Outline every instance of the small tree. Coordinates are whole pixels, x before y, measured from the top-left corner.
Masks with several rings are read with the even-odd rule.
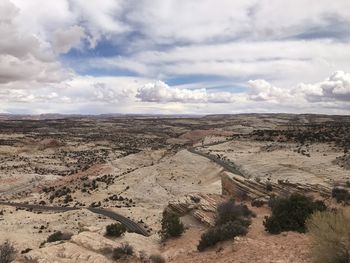
[[[248,228],[239,221],[235,220],[237,221],[231,221],[219,226],[213,227],[214,228],[209,228],[206,232],[202,234],[201,239],[197,247],[198,251],[202,251],[206,248],[212,246],[221,241],[226,241],[224,240],[232,239],[238,236],[246,235],[248,231]]]
[[[114,224],[107,225],[106,228],[106,236],[111,237],[119,237],[125,233],[126,231],[126,227],[123,225],[119,223],[112,223]]]
[[[164,209],[163,216],[161,223],[161,229],[160,233],[162,237],[163,241],[171,237],[177,237],[181,236],[184,231],[184,226],[180,220],[179,216],[173,212]]]
[[[231,199],[227,201],[222,203],[217,207],[216,224],[217,225],[222,225],[228,222],[233,221],[239,220],[243,221],[250,220],[250,218],[255,215],[254,214],[251,210],[249,210],[247,206],[242,204],[236,204],[235,199]],[[247,222],[246,224],[248,225],[251,224]]]
[[[343,202],[348,202],[350,198],[350,194],[348,190],[343,188],[334,187],[332,190],[332,197],[335,198],[338,203]]]
[[[272,207],[272,215],[269,217],[265,217],[264,226],[267,231],[272,234],[278,234],[283,231],[290,231],[305,232],[305,221],[313,212],[318,211],[324,211],[326,208],[325,204],[321,201],[313,201],[309,198],[305,196],[298,194],[293,194],[289,197],[285,198],[275,198]]]
[[[1,244],[0,247],[0,263],[9,263],[13,261],[15,257],[16,253],[16,249],[14,247],[12,243],[11,244],[8,240]]]
[[[237,236],[246,235],[248,231],[248,228],[251,223],[251,217],[255,216],[253,212],[248,209],[248,207],[242,204],[236,204],[235,200],[231,199],[219,205],[217,209],[216,224],[214,227],[209,228],[206,232],[202,234],[201,239],[197,247],[198,251],[202,251],[208,247],[212,246],[219,242],[226,240],[235,238]]]
[[[306,221],[307,228],[313,239],[313,248],[312,252],[315,262],[322,263],[345,263],[350,262],[350,218],[346,217],[342,211],[326,211],[322,212],[316,212]]]

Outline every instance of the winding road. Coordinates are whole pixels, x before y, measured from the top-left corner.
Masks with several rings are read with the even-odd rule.
[[[194,154],[196,154],[206,158],[214,162],[223,167],[226,171],[242,176],[244,176],[237,168],[235,164],[231,161],[230,163],[219,158],[214,155],[207,154],[199,151],[192,147],[187,148],[187,150]]]
[[[119,222],[125,226],[129,231],[137,233],[145,236],[149,236],[149,233],[140,225],[132,220],[112,211],[105,209],[101,208],[89,207],[69,207],[49,206],[32,204],[16,203],[0,201],[0,205],[4,205],[40,211],[45,211],[64,212],[83,209],[86,209],[96,214],[102,215],[110,218]],[[214,155],[207,154],[199,151],[192,147],[186,148],[191,153],[199,155],[208,159],[216,163],[222,167],[229,172],[243,176],[243,175],[232,162],[228,163],[228,162],[219,158]]]
[[[84,209],[84,208],[96,214],[102,215],[108,217],[121,223],[126,227],[128,231],[140,234],[145,236],[149,236],[149,234],[142,226],[135,222],[119,214],[112,211],[101,208],[85,207],[65,207],[53,206],[49,206],[30,204],[18,203],[6,202],[0,201],[0,205],[10,206],[28,209],[32,210],[43,211],[65,212],[70,211]]]

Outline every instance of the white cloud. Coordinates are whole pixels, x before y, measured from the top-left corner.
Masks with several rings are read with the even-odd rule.
[[[165,83],[161,81],[159,81],[152,83],[148,83],[142,87],[138,89],[136,96],[138,98],[143,102],[159,102],[163,103],[168,102],[193,103],[225,103],[234,102],[235,98],[234,94],[225,92],[208,93],[205,89],[194,89],[196,90],[187,89],[171,88]]]
[[[108,38],[112,35],[124,33],[130,29],[129,26],[122,21],[121,17],[123,14],[125,5],[127,1],[123,0],[102,0],[96,1],[74,0],[69,1],[71,8],[72,12],[77,16],[76,20],[81,22],[86,28],[90,36],[88,39],[90,43],[91,48],[95,47],[97,43],[103,36]]]
[[[281,102],[286,99],[290,98],[290,95],[284,90],[280,88],[278,88],[272,85],[268,82],[264,80],[260,79],[256,80],[252,80],[248,81],[248,83],[250,87],[250,91],[248,94],[249,99],[256,101],[270,101]]]
[[[350,20],[348,13],[350,1],[340,0],[330,4],[328,0],[296,0],[291,2],[276,0],[224,0],[217,2],[210,0],[156,0],[151,2],[147,0],[103,0],[95,1],[73,0],[48,1],[43,0],[0,0],[0,88],[1,110],[6,111],[18,107],[40,111],[44,110],[126,112],[199,112],[270,111],[309,111],[311,106],[316,111],[332,110],[349,112],[349,76],[350,68]],[[80,76],[67,66],[76,63],[69,55],[71,48],[78,48],[82,55],[79,59],[79,68],[93,73],[93,69],[108,69],[108,73],[119,74],[125,70],[136,73],[140,77],[98,77]],[[85,53],[86,49],[93,49],[97,43],[107,41],[108,52],[119,54],[114,57],[100,57],[97,49],[92,52],[94,59],[86,59],[90,52]],[[170,87],[163,82],[154,82],[155,79],[176,80],[180,75],[189,81],[179,86]],[[224,87],[226,91],[239,85],[240,93],[219,91]],[[64,66],[60,61],[62,53],[67,53]],[[321,79],[338,69],[342,69],[325,80]],[[208,88],[216,88],[214,93]],[[196,76],[195,80],[190,79],[192,75]]]
[[[350,73],[346,73],[342,71],[335,71],[330,77],[323,81],[313,84],[306,84],[302,83],[298,85],[298,87],[292,91],[296,94],[303,93],[307,100],[312,101],[341,101],[350,102]]]
[[[196,43],[217,38],[230,38],[240,34],[249,29],[249,18],[247,12],[257,0],[241,1],[222,0],[220,3],[209,0],[196,1],[180,0],[174,1],[164,0],[153,0],[151,5],[147,0],[142,1],[131,1],[133,5],[130,12],[125,16],[129,21],[142,29],[145,34],[156,42],[163,43],[169,43],[176,41],[194,42]]]
[[[5,83],[13,81],[28,81],[35,80],[39,82],[58,82],[65,79],[69,76],[69,70],[64,69],[59,62],[56,61],[52,52],[44,46],[42,44],[37,37],[29,33],[22,32],[16,19],[18,16],[20,11],[10,2],[6,0],[2,0],[0,8],[1,12],[7,12],[0,17],[0,83]]]
[[[286,88],[281,88],[273,86],[272,84],[264,80],[252,80],[247,83],[250,85],[250,92],[248,95],[249,99],[259,101],[275,102],[279,104],[285,104],[290,105],[290,107],[296,106],[305,108],[312,105],[319,107],[338,108],[344,107],[345,109],[350,107],[350,73],[346,73],[342,71],[336,71],[329,77],[323,81],[309,84],[301,83],[294,87]]]
[[[53,48],[57,51],[63,53],[64,53],[68,52],[71,48],[76,47],[80,44],[81,40],[84,36],[84,28],[83,28],[79,26],[73,26],[65,30],[61,29],[56,30],[54,34],[53,41]]]
[[[90,60],[88,65],[95,68],[124,69],[155,78],[164,77],[173,77],[179,75],[213,75],[233,79],[248,79],[258,78],[271,79],[280,85],[288,87],[299,82],[310,82],[317,81],[326,75],[340,68],[350,72],[350,43],[338,43],[328,40],[311,40],[305,41],[287,40],[285,41],[243,42],[229,42],[224,44],[194,45],[170,48],[164,51],[141,51],[131,56],[125,57],[96,58]]]

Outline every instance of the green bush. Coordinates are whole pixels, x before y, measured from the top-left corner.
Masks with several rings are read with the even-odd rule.
[[[267,182],[266,185],[266,190],[270,192],[273,190],[272,184],[269,182]]]
[[[201,239],[197,247],[198,251],[202,251],[207,248],[214,245],[219,242],[230,239],[232,239],[237,236],[246,235],[248,231],[248,228],[251,223],[251,217],[255,216],[253,212],[249,210],[247,206],[240,204],[236,204],[234,199],[232,199],[219,205],[217,209],[216,224],[214,227],[209,228],[206,232],[202,234]]]
[[[335,198],[338,203],[342,202],[346,202],[349,201],[350,197],[349,191],[347,189],[335,187],[335,188],[332,189],[332,197]]]
[[[322,263],[346,263],[350,262],[350,218],[344,215],[343,211],[324,211],[315,213],[306,221],[306,226],[312,237],[313,243],[312,255],[315,262]]]
[[[54,233],[49,236],[48,235],[47,242],[51,243],[49,242],[54,242],[64,240],[70,240],[72,236],[72,234],[70,233],[63,233],[60,231],[58,231]]]
[[[164,210],[162,219],[161,224],[161,229],[160,233],[162,237],[163,241],[171,237],[177,237],[181,236],[184,231],[184,225],[182,224],[178,215],[170,211]]]
[[[221,204],[217,207],[216,224],[217,225],[222,225],[228,222],[237,220],[239,219],[244,221],[255,215],[254,214],[251,210],[249,210],[247,206],[242,204],[236,204],[235,199],[231,199]],[[251,223],[249,222],[248,226]]]
[[[105,235],[109,237],[119,237],[125,233],[126,231],[126,227],[123,225],[119,223],[112,223],[114,224],[107,225],[106,228],[106,233]]]
[[[267,202],[266,200],[259,198],[255,199],[251,201],[251,206],[256,207],[260,207],[264,206]]]
[[[112,253],[112,256],[114,260],[117,260],[126,258],[128,256],[133,255],[134,251],[133,247],[127,243],[122,243],[120,247],[115,248]]]
[[[198,251],[202,251],[206,248],[210,247],[221,241],[226,241],[224,240],[232,239],[237,236],[246,235],[248,231],[247,227],[244,225],[239,221],[231,221],[222,225],[213,227],[214,228],[209,228],[206,232],[202,234],[201,239],[197,247]]]
[[[273,203],[272,208],[272,214],[270,217],[266,217],[264,222],[265,230],[272,234],[278,234],[283,231],[290,231],[305,232],[305,221],[310,215],[316,211],[324,211],[326,208],[325,204],[321,201],[314,201],[310,198],[299,194],[293,194],[289,197],[285,198],[276,198]]]

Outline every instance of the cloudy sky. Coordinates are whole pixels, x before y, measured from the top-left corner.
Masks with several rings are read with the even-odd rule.
[[[0,0],[0,113],[84,113],[88,114],[113,113],[202,114],[214,113],[275,112],[350,114],[350,0],[344,0],[106,0]]]

